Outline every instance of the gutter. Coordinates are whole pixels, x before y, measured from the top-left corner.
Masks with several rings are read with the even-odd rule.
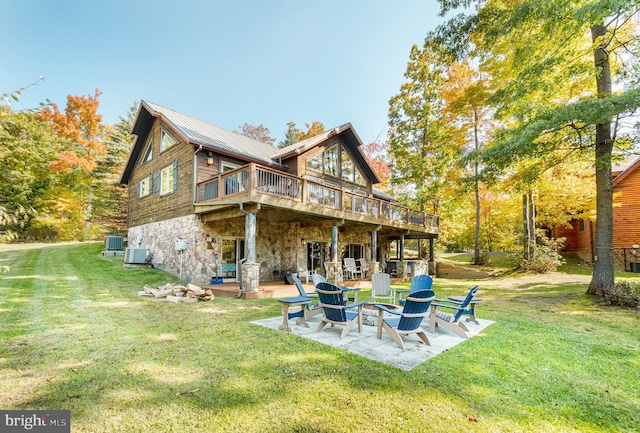
[[[194,152],[193,167],[193,203],[195,207],[197,204],[197,178],[198,180],[197,171],[197,154],[203,149],[203,145],[199,145],[198,149]]]

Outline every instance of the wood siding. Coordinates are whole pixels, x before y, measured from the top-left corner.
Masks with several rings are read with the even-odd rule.
[[[128,226],[132,227],[194,213],[193,198],[193,157],[194,149],[192,145],[180,140],[180,138],[170,127],[157,119],[153,124],[149,138],[153,138],[153,156],[150,161],[141,163],[147,148],[147,143],[143,146],[143,150],[135,164],[128,186]],[[157,172],[176,162],[178,170],[176,189],[168,194],[161,195],[157,194]],[[138,197],[137,183],[149,175],[153,176],[153,182],[150,194],[144,197]],[[160,153],[161,130],[163,129],[169,133],[179,143]]]
[[[613,220],[614,233],[613,234],[613,245],[614,249],[625,248],[630,248],[635,244],[640,244],[640,170],[634,170],[614,186],[614,197]]]
[[[556,238],[565,237],[565,251],[584,251],[582,250],[590,251],[592,247],[591,229],[596,226],[588,220],[583,221],[584,230],[580,230],[580,220],[572,220],[570,223],[573,228],[558,227],[556,230]]]

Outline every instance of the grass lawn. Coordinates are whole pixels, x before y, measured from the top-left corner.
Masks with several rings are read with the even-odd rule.
[[[0,251],[0,265],[10,265],[11,271],[0,276],[0,409],[70,409],[72,432],[580,432],[640,432],[640,311],[598,306],[586,293],[585,285],[537,285],[517,290],[492,288],[490,281],[481,283],[479,316],[497,321],[483,333],[407,372],[288,334],[253,325],[248,322],[281,314],[276,300],[246,300],[218,297],[212,302],[177,304],[135,296],[142,286],[177,281],[174,277],[154,269],[124,269],[121,257],[101,258],[101,243]],[[472,282],[437,279],[433,285],[437,295],[463,294]],[[362,300],[370,294],[363,289]]]

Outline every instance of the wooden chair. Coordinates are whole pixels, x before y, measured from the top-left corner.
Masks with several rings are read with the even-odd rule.
[[[394,290],[398,297],[398,301],[399,305],[404,305],[405,301],[402,297],[404,293],[412,294],[413,293],[420,290],[431,290],[433,283],[433,278],[428,275],[417,275],[411,279],[411,285],[409,290],[404,289],[402,290]]]
[[[368,273],[369,273],[369,265],[367,260],[364,257],[359,259],[358,258],[359,268],[362,273],[364,278],[366,278]]]
[[[322,313],[322,309],[319,305],[315,305],[310,302],[305,305],[304,312],[305,319],[310,318]],[[301,297],[308,297],[317,299],[318,297],[317,293],[306,293],[306,292],[299,278],[295,275],[291,275],[291,278],[298,290]]]
[[[421,326],[422,321],[429,313],[430,306],[435,297],[433,290],[420,290],[411,294],[406,298],[404,307],[402,313],[389,309],[383,305],[375,304],[379,311],[378,322],[377,338],[381,339],[383,328],[403,351],[405,348],[402,338],[403,335],[416,334],[425,344],[431,345],[424,331]],[[398,317],[384,318],[384,313],[388,313]]]
[[[362,270],[357,267],[356,263],[354,258],[343,258],[344,266],[344,279],[355,279],[355,277],[359,275],[361,279],[363,276]]]
[[[365,302],[361,302],[348,305],[344,305],[344,299],[343,292],[339,287],[327,282],[322,282],[317,285],[316,289],[320,300],[319,305],[323,310],[323,317],[316,331],[319,332],[329,323],[332,327],[338,325],[345,326],[339,338],[343,338],[349,333],[356,323],[358,324],[358,332],[362,333],[362,308]],[[357,313],[348,310],[357,309]]]
[[[461,337],[467,339],[469,330],[459,319],[465,314],[469,314],[470,310],[470,304],[471,300],[478,289],[478,286],[474,286],[469,292],[462,302],[447,300],[436,299],[431,305],[430,322],[430,332],[435,333],[436,326],[440,325]],[[441,308],[453,310],[451,313],[443,312]]]
[[[391,286],[390,279],[390,275],[386,273],[374,273],[371,277],[372,287],[371,294],[372,300],[374,303],[381,299],[387,299],[391,304],[395,303],[395,297],[392,291]]]

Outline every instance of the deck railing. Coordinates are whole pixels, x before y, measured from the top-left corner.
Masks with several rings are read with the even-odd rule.
[[[386,200],[358,194],[298,177],[252,163],[234,170],[213,177],[197,185],[197,202],[201,204],[214,202],[238,194],[254,191],[304,203],[314,204],[342,211],[349,212],[436,229],[440,226],[438,216],[408,208]]]

